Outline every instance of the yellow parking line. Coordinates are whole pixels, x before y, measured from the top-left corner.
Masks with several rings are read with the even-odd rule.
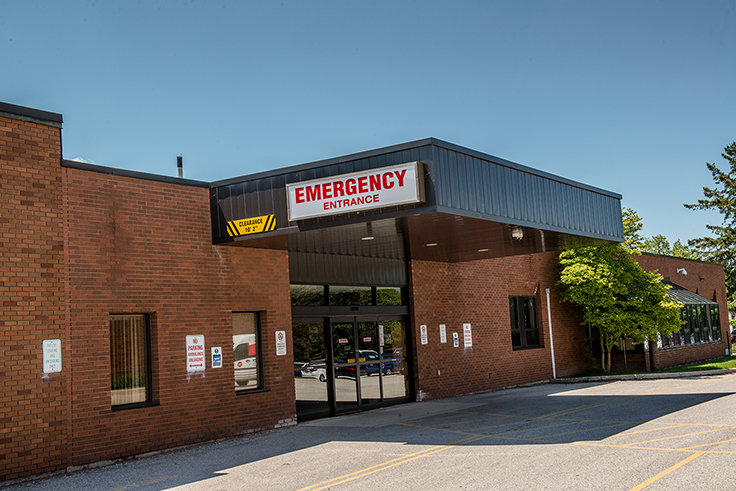
[[[644,441],[627,444],[625,446],[633,446],[642,444],[655,442],[674,439],[681,438],[689,436],[699,435],[709,433],[731,429],[736,428],[736,426],[731,426],[729,427],[724,427],[724,428],[708,430],[700,432],[689,433],[681,435],[677,435],[658,439]]]
[[[298,491],[318,491],[363,477],[403,464],[456,447],[460,445],[474,442],[483,438],[483,436],[478,437],[472,437],[463,439],[448,445],[438,446],[381,463],[364,469],[322,482],[297,490]]]
[[[692,446],[679,449],[677,450],[681,450],[685,451],[697,448],[708,446],[716,445],[729,442],[736,441],[736,437],[735,439],[731,439],[715,442],[699,445]]]
[[[641,430],[632,432],[622,433],[608,437],[609,438],[621,437],[634,435],[638,434],[651,432],[660,431],[673,428],[679,428],[687,425],[683,424],[677,424],[673,425],[645,430]]]
[[[644,482],[633,488],[629,491],[639,491],[663,477],[676,470],[689,462],[702,455],[705,452],[697,452],[675,465]]]

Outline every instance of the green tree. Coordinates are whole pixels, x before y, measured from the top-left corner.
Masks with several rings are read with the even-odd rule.
[[[722,225],[705,225],[714,236],[693,239],[689,241],[689,245],[695,248],[703,259],[721,264],[724,268],[727,289],[729,293],[729,310],[736,310],[736,145],[736,141],[724,148],[722,156],[728,163],[728,169],[724,172],[714,163],[705,163],[711,173],[716,186],[712,188],[703,186],[704,199],[699,199],[696,204],[684,204],[686,208],[696,210],[717,210],[723,217]]]
[[[624,207],[622,210],[622,217],[625,241],[623,245],[625,249],[631,253],[637,254],[645,245],[646,238],[641,234],[643,226],[643,220],[633,208]]]
[[[666,293],[667,287],[663,284],[661,274],[645,272],[631,256],[623,244],[612,244],[603,246],[575,249],[562,252],[559,259],[561,267],[560,284],[566,286],[561,299],[581,306],[583,314],[583,322],[597,329],[602,353],[601,366],[605,372],[610,372],[612,350],[622,336],[631,337],[636,344],[656,338],[658,331],[667,336],[680,328],[679,310],[683,305],[672,300]]]
[[[671,245],[666,237],[660,234],[650,237],[643,236],[641,233],[643,226],[643,221],[636,211],[630,208],[622,208],[622,216],[625,240],[624,246],[630,253],[635,254],[642,252],[686,258],[687,259],[700,259],[698,252],[684,244],[678,239]]]

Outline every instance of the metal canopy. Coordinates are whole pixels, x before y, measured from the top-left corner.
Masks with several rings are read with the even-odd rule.
[[[661,282],[671,287],[667,291],[667,293],[673,300],[678,301],[684,305],[718,305],[718,303],[714,301],[690,291],[680,286],[673,283],[668,279],[665,279]]]
[[[406,284],[405,264],[408,259],[454,262],[558,250],[623,241],[620,195],[576,182],[432,138],[400,145],[211,184],[211,199],[213,243],[248,247],[285,249],[289,251],[292,281],[356,284]],[[322,217],[288,223],[286,184],[374,169],[418,160],[424,165],[426,198],[424,203],[366,211],[339,216]],[[229,236],[227,227],[228,221],[275,215],[276,225],[274,231],[237,237]]]

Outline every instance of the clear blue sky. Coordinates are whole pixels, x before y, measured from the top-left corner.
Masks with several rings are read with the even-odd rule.
[[[0,101],[64,114],[63,151],[65,159],[81,158],[102,165],[175,176],[177,154],[183,154],[186,178],[211,181],[348,154],[431,136],[622,194],[624,206],[635,208],[644,219],[645,235],[663,234],[672,241],[706,235],[705,223],[721,223],[718,214],[686,210],[682,205],[702,198],[702,187],[714,185],[705,162],[723,163],[722,148],[736,139],[736,1],[698,0],[562,1],[214,1],[62,1],[0,0]]]

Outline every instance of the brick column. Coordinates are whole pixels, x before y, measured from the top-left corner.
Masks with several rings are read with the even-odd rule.
[[[0,309],[0,321],[2,352],[0,362],[0,481],[66,468],[68,439],[67,418],[67,377],[69,364],[65,317],[63,217],[61,158],[61,115],[0,103]],[[63,372],[43,374],[42,341],[61,339]]]

